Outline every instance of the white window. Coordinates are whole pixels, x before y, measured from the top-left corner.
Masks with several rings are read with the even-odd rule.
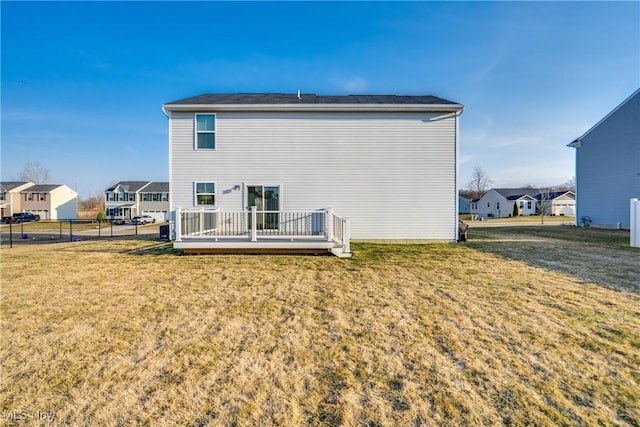
[[[527,203],[527,209],[530,210],[532,209],[532,203],[533,202],[529,201]]]
[[[215,205],[215,183],[210,183],[196,182],[195,185],[195,197],[196,205]]]
[[[215,114],[196,114],[196,149],[215,149]]]

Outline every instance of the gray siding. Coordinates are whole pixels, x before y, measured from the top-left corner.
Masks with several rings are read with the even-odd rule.
[[[245,208],[246,185],[281,185],[281,210],[312,210],[333,207],[337,214],[351,217],[352,237],[358,239],[422,239],[455,240],[457,227],[456,154],[457,117],[445,114],[337,113],[216,113],[216,151],[194,150],[194,113],[172,113],[170,121],[171,207],[194,207],[194,181],[216,182],[216,205],[222,209],[237,210]]]
[[[582,147],[577,149],[576,167],[577,171],[577,221],[582,216],[590,216],[595,226],[616,226],[619,222],[628,229],[630,221],[629,199],[640,196],[640,93],[639,92],[582,138]]]

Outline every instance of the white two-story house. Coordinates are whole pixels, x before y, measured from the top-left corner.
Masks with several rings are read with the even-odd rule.
[[[145,215],[150,215],[155,218],[158,223],[169,220],[169,182],[139,181],[121,181],[111,186],[105,190],[105,214],[108,219],[112,219],[120,221],[130,221],[134,216]]]
[[[169,119],[169,167],[175,246],[196,251],[225,247],[276,248],[327,248],[338,254],[348,253],[348,232],[353,239],[456,241],[458,201],[457,182],[459,119],[463,105],[432,96],[381,96],[377,95],[321,96],[313,94],[268,94],[217,94],[201,95],[168,103],[162,107]]]

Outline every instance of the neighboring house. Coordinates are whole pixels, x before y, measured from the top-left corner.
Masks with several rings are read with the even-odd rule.
[[[514,204],[518,204],[519,214],[523,216],[532,215],[536,213],[536,197],[540,192],[532,188],[501,188],[499,189],[491,189],[486,193],[475,203],[477,207],[475,213],[481,218],[497,218],[513,216],[514,208]]]
[[[1,215],[2,217],[11,216],[15,213],[22,211],[21,206],[21,199],[20,191],[34,185],[32,182],[2,182],[0,185],[0,201]]]
[[[169,182],[137,181],[120,181],[105,190],[105,214],[107,218],[124,221],[129,221],[135,216],[146,214],[153,216],[159,223],[168,220],[169,214]]]
[[[347,230],[354,239],[419,239],[453,241],[457,240],[458,214],[457,185],[458,128],[462,105],[432,96],[383,96],[373,95],[323,96],[299,94],[224,94],[202,95],[165,104],[163,108],[169,119],[170,200],[177,219],[173,221],[175,247],[219,248],[232,245],[254,248],[271,246],[308,247],[303,240],[315,240],[315,247],[336,248],[330,245],[348,245],[348,237],[339,234]]]
[[[640,197],[640,89],[639,89],[580,137],[567,145],[576,149],[576,177],[577,197],[576,222],[579,226],[587,216],[593,226],[630,228],[630,199]]]
[[[575,216],[575,210],[576,206],[575,199],[575,193],[570,191],[565,191],[561,192],[554,193],[550,195],[551,203],[551,214],[557,216]]]
[[[472,209],[472,214],[476,214],[481,218],[496,218],[509,217],[513,216],[514,208],[514,204],[518,204],[518,211],[520,216],[525,216],[539,214],[542,206],[546,215],[572,216],[575,215],[575,194],[570,191],[542,192],[538,189],[528,188],[501,188],[499,189],[491,189],[480,199],[471,203]]]
[[[65,185],[53,184],[36,184],[27,187],[20,191],[21,199],[21,211],[33,213],[39,215],[44,220],[68,220],[77,219],[78,195],[75,191]]]
[[[459,196],[458,199],[458,208],[459,214],[467,214],[471,213],[471,200],[461,196]]]
[[[139,191],[139,207],[141,215],[147,214],[155,218],[157,222],[164,222],[169,220],[169,182],[151,182]]]

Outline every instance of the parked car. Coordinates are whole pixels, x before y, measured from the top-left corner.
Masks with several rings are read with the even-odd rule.
[[[22,212],[18,213],[15,213],[13,216],[15,222],[20,223],[25,222],[40,221],[40,217],[39,215],[28,212]]]
[[[148,215],[144,215],[140,216],[136,216],[132,218],[132,223],[135,224],[142,224],[142,225],[150,223],[154,223],[157,221],[152,216]]]
[[[1,222],[4,224],[14,223],[17,221],[11,216],[4,216],[3,218],[2,216]]]

